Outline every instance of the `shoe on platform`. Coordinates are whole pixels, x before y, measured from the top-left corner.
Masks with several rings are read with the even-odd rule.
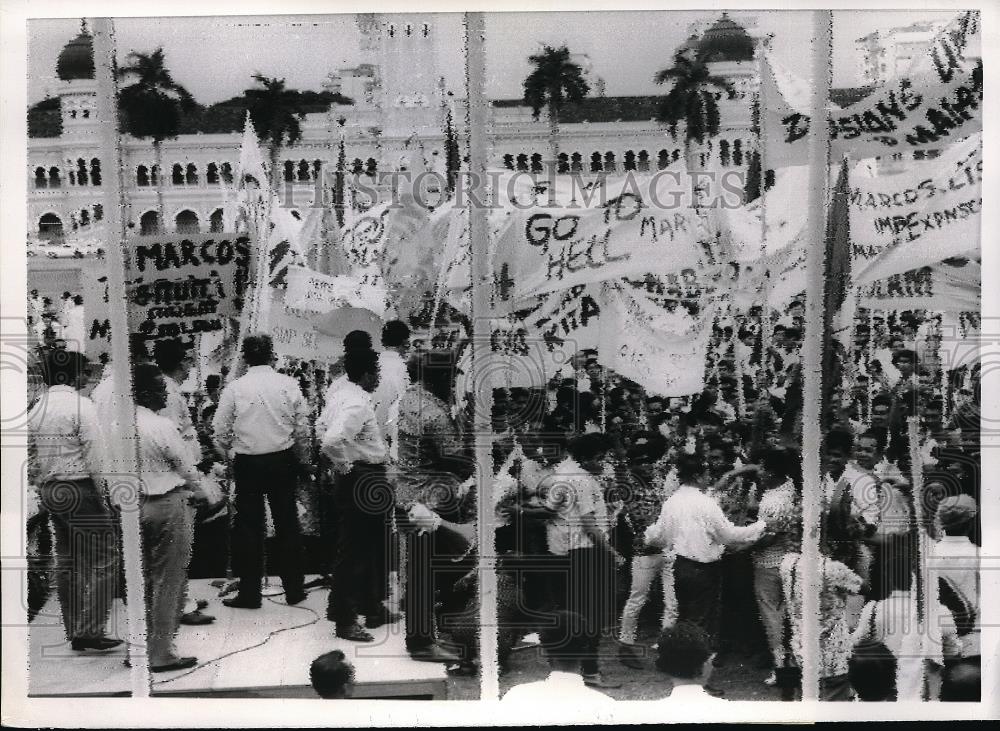
[[[187,669],[193,667],[197,664],[197,657],[179,657],[164,663],[150,666],[150,671],[156,673]]]
[[[76,638],[71,641],[71,646],[74,651],[79,652],[84,652],[101,653],[108,652],[118,647],[123,644],[123,640],[104,637],[98,637],[96,638]]]
[[[252,599],[238,595],[237,596],[225,599],[221,602],[226,606],[231,608],[250,609],[259,609],[261,606],[261,599]]]
[[[620,662],[626,667],[637,670],[643,670],[644,666],[641,661],[641,651],[635,645],[627,643],[621,642],[619,644],[618,657]]]
[[[338,628],[335,632],[336,637],[356,642],[370,642],[374,641],[374,637],[359,625],[356,623],[342,630]]]
[[[763,681],[766,686],[770,686],[772,687],[776,685],[777,681],[776,672],[772,671]]]
[[[606,679],[601,673],[583,674],[584,684],[588,687],[597,688],[613,689],[621,687],[621,683],[617,683]]]
[[[710,695],[714,697],[720,698],[725,696],[725,691],[721,688],[711,685],[704,685],[704,691]]]
[[[286,592],[285,597],[285,604],[292,606],[299,604],[307,598],[307,592],[302,590],[290,593]]]
[[[401,614],[391,612],[384,608],[381,612],[371,615],[365,615],[365,627],[368,629],[374,629],[389,624],[393,624],[397,622],[402,618]]]
[[[184,625],[205,625],[210,624],[216,620],[214,616],[202,613],[200,609],[182,614],[179,622]]]
[[[415,648],[409,650],[409,655],[412,660],[423,662],[429,662],[452,663],[456,664],[461,662],[461,658],[457,655],[443,648],[435,643],[423,647]]]

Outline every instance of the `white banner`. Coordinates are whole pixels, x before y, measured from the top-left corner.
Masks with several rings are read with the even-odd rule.
[[[320,313],[324,313],[347,306],[369,309],[380,317],[385,315],[386,294],[375,269],[371,269],[369,274],[328,276],[303,267],[293,266],[288,268],[288,283],[285,299],[286,305],[299,309]]]
[[[871,178],[861,165],[851,172],[849,199],[852,264],[852,280],[857,285],[937,263],[949,257],[977,255],[980,248],[980,214],[982,207],[982,156],[981,135],[976,135],[949,148],[941,157],[929,162],[912,163],[910,169],[898,174]]]
[[[983,85],[979,15],[977,11],[966,11],[937,35],[926,51],[915,59],[908,70],[867,97],[844,109],[834,111],[831,118],[831,143],[836,154],[844,154],[859,158],[888,155],[906,149],[936,149],[982,130],[982,103]],[[810,119],[799,94],[792,90],[796,85],[782,80],[786,75],[766,58],[762,75],[762,125],[765,137],[766,167],[805,164],[807,159],[807,135]]]
[[[860,286],[859,306],[870,309],[893,310],[923,310],[947,312],[978,312],[981,308],[981,264],[967,259],[949,260],[934,266],[927,266],[897,274]]]
[[[704,387],[705,361],[709,337],[711,333],[712,310],[703,311],[697,319],[687,317],[691,327],[683,332],[672,332],[666,329],[663,320],[667,314],[640,296],[636,298],[618,286],[608,286],[606,290],[606,308],[601,324],[601,346],[598,351],[599,362],[619,374],[633,380],[651,394],[669,397],[690,395],[701,391]]]

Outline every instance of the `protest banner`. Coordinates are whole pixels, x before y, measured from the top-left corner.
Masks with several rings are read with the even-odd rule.
[[[269,294],[271,299],[268,329],[271,334],[276,354],[307,360],[326,362],[334,362],[343,354],[342,339],[323,334],[316,328],[323,316],[316,313],[291,307],[285,303],[285,293],[280,290],[270,289]]]
[[[204,234],[196,235],[134,236],[127,241],[130,278],[126,281],[127,302],[121,304],[127,308],[130,333],[140,335],[145,339],[177,338],[188,340],[197,334],[222,330],[224,318],[240,312],[247,283],[250,239],[240,235]],[[110,350],[110,324],[107,274],[99,268],[91,267],[84,271],[83,282],[87,340],[85,345],[88,357],[95,357]]]
[[[981,62],[979,15],[977,11],[967,11],[953,21],[936,36],[925,52],[915,59],[908,70],[856,103],[831,115],[830,133],[833,152],[857,159],[891,154],[906,149],[936,149],[982,130],[983,67]],[[794,82],[769,59],[765,58],[762,73],[762,124],[768,167],[805,164],[809,118]]]
[[[364,308],[370,310],[380,317],[384,316],[386,307],[386,293],[376,268],[370,266],[369,271],[358,274],[330,276],[299,266],[288,267],[285,301],[290,307],[320,313],[324,313],[347,306]]]
[[[951,147],[933,161],[912,163],[909,169],[894,175],[871,177],[859,166],[852,171],[849,195],[852,266],[852,278],[855,284],[865,283],[940,262],[946,258],[976,254],[980,247],[980,214],[982,206],[982,135],[973,136]]]
[[[637,183],[609,199],[590,206],[535,206],[516,214],[516,220],[498,241],[494,264],[503,298],[521,302],[547,292],[628,276],[671,272],[712,262],[717,252],[701,244],[700,223],[695,209],[682,206],[690,195],[687,177],[663,175],[644,192]]]
[[[601,322],[601,347],[598,352],[598,361],[615,372],[636,382],[651,394],[667,397],[684,396],[700,392],[704,388],[705,361],[714,307],[697,318],[679,318],[668,324],[664,322],[665,312],[642,298],[634,296],[620,286],[606,287],[606,304],[604,316]],[[666,327],[676,327],[679,322],[686,322],[691,326],[684,332],[669,331]]]
[[[869,309],[890,310],[923,310],[945,312],[979,311],[981,307],[981,264],[967,259],[946,261],[934,266],[927,266],[897,274],[860,286],[858,306]]]

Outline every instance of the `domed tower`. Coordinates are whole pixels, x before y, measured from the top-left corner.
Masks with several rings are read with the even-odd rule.
[[[68,43],[59,54],[56,65],[57,75],[61,83],[58,88],[58,94],[61,100],[61,112],[64,138],[79,138],[93,135],[97,130],[96,105],[97,85],[95,79],[95,70],[93,40],[85,21],[81,21],[81,29],[79,35]]]
[[[707,64],[712,74],[726,78],[740,97],[747,98],[756,86],[755,52],[758,41],[749,34],[744,26],[734,21],[725,11],[720,18],[703,33],[697,47],[698,57]]]

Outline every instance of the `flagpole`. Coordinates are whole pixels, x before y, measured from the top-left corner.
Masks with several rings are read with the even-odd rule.
[[[109,173],[106,178],[107,203],[105,207],[108,235],[108,284],[112,366],[114,390],[113,399],[116,427],[108,445],[114,461],[110,461],[109,492],[118,496],[120,503],[128,630],[128,655],[131,666],[131,693],[133,698],[147,698],[150,694],[146,634],[145,597],[142,558],[135,402],[133,398],[125,281],[127,264],[125,226],[122,214],[124,209],[122,148],[118,129],[115,51],[113,21],[109,18],[95,18],[90,21],[94,34],[95,79],[97,83],[97,117],[100,121],[101,149]]]
[[[803,499],[802,575],[804,579],[801,624],[803,665],[802,672],[802,700],[817,700],[819,696],[819,662],[821,651],[819,641],[820,597],[822,574],[820,550],[821,502],[820,497],[821,485],[820,451],[822,443],[821,422],[821,379],[824,308],[824,243],[826,236],[826,209],[829,157],[828,101],[831,82],[831,34],[832,12],[828,10],[813,11],[813,43],[811,59],[810,122],[808,140],[809,183],[807,194],[808,227],[809,232],[806,264],[808,281],[803,356],[802,461],[804,486]]]
[[[499,698],[495,557],[492,447],[492,390],[486,377],[490,372],[488,365],[492,355],[491,340],[489,254],[488,209],[474,202],[485,198],[487,158],[485,78],[484,15],[480,12],[465,12],[470,188],[469,212],[472,259],[472,314],[473,336],[472,372],[473,380],[473,422],[477,479],[479,578],[480,676],[481,700],[492,701]]]

